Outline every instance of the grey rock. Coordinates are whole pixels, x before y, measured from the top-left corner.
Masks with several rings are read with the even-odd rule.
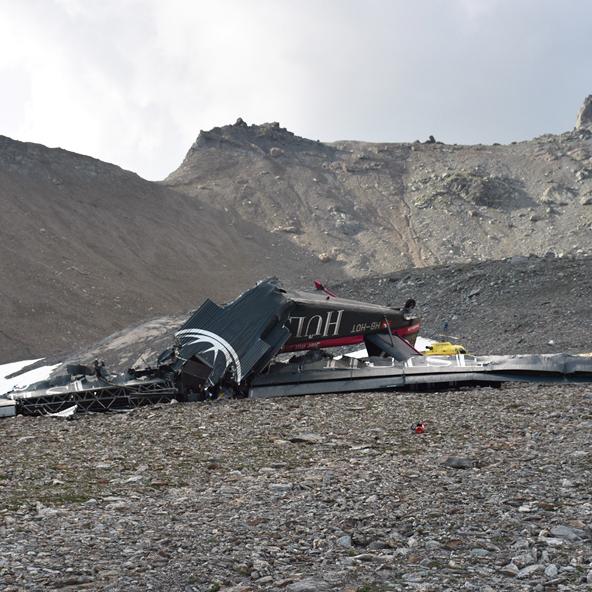
[[[375,540],[370,543],[367,547],[369,550],[379,550],[387,548],[389,546],[383,541],[379,540]]]
[[[516,578],[521,579],[529,577],[535,573],[544,569],[544,566],[537,564],[533,564],[523,568],[516,574]]]
[[[510,562],[510,563],[500,568],[500,572],[505,575],[511,576],[515,576],[518,574],[519,570],[517,566],[512,562]]]
[[[308,578],[289,584],[286,588],[287,592],[322,592],[327,591],[330,589],[328,584],[324,581],[312,578]]]
[[[324,439],[319,434],[311,433],[300,433],[302,434],[297,434],[288,438],[289,441],[293,443],[298,443],[317,444],[321,443]]]
[[[549,564],[545,569],[544,573],[547,577],[551,579],[555,578],[558,574],[558,569],[556,565],[554,564]]]
[[[350,535],[344,535],[337,540],[337,544],[343,547],[347,548],[352,546],[352,540]]]
[[[552,527],[550,532],[553,536],[561,539],[565,539],[571,541],[575,541],[580,540],[586,538],[586,533],[581,529],[571,527],[563,525]]]
[[[128,503],[124,501],[117,501],[108,504],[105,506],[106,510],[126,510],[128,507]]]
[[[372,561],[376,559],[377,557],[378,556],[370,553],[362,553],[364,554],[354,555],[352,558],[355,560],[365,562]]]
[[[442,546],[440,542],[436,540],[432,539],[429,539],[424,542],[424,546],[428,549],[437,549],[441,547]]]
[[[509,262],[513,265],[523,265],[528,262],[528,257],[526,256],[518,255],[516,256],[512,256],[509,260]]]
[[[518,568],[522,568],[529,565],[536,563],[536,555],[530,552],[519,555],[512,558],[512,563],[514,563]]]
[[[282,226],[274,228],[272,232],[281,232],[289,234],[300,234],[300,228],[294,225],[285,225],[287,226]]]
[[[340,220],[336,222],[335,227],[342,232],[345,236],[354,236],[359,233],[363,230],[362,224],[357,221],[353,220]]]
[[[592,131],[592,95],[588,95],[585,99],[577,115],[575,129],[578,130],[586,129]]]
[[[414,583],[421,582],[424,578],[426,576],[426,572],[421,571],[419,572],[412,572],[403,574],[402,579],[406,582],[410,583]]]
[[[38,503],[37,506],[37,516],[42,519],[52,517],[57,515],[60,513],[58,509],[54,508],[46,507]]]
[[[470,469],[475,467],[477,463],[475,459],[460,457],[450,456],[442,463],[446,466],[457,469]]]
[[[275,493],[285,493],[292,490],[293,488],[293,484],[291,483],[274,483],[269,485],[270,490]]]

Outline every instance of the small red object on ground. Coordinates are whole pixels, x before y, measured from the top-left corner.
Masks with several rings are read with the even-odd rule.
[[[413,429],[417,434],[421,434],[425,432],[426,427],[424,422],[419,422]]]

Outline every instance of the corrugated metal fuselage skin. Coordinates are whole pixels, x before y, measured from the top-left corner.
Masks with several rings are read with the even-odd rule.
[[[271,279],[262,282],[233,301],[221,307],[207,300],[175,334],[178,344],[178,354],[172,369],[181,370],[191,359],[209,368],[199,372],[196,366],[187,365],[183,373],[189,383],[212,385],[230,377],[233,384],[240,384],[267,365],[279,351],[296,351],[362,343],[367,336],[382,333],[402,336],[414,343],[420,321],[409,311],[329,296],[323,292],[311,293],[283,289],[277,280]]]

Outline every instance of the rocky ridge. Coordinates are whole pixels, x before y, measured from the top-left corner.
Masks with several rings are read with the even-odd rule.
[[[421,335],[438,340],[448,339],[463,343],[470,353],[496,355],[564,352],[575,353],[592,352],[590,337],[592,329],[592,257],[564,258],[511,257],[501,261],[487,261],[471,264],[451,265],[401,271],[376,277],[349,281],[334,287],[340,295],[398,305],[409,297],[417,300],[422,323]]]
[[[589,95],[585,100],[578,113],[576,121],[576,130],[586,129],[587,130],[592,131],[592,95]]]
[[[26,590],[179,590],[185,592],[330,592],[384,592],[401,590],[576,591],[592,585],[592,497],[588,486],[591,476],[592,392],[588,385],[507,385],[500,389],[470,389],[440,393],[375,393],[158,406],[121,414],[80,416],[71,421],[21,417],[2,420],[5,462],[0,468],[0,587],[7,592]],[[592,277],[591,257],[554,257],[550,255],[412,269],[331,285],[340,294],[396,305],[409,296],[417,297],[427,333],[439,333],[445,320],[472,352],[581,350],[589,345]],[[166,317],[120,333],[96,346],[120,363],[154,350],[183,317]],[[419,421],[425,421],[426,432],[418,435],[411,429]]]
[[[356,142],[321,143],[299,138],[276,123],[249,126],[241,119],[234,125],[202,131],[181,165],[163,183],[193,197],[198,201],[237,212],[241,217],[270,230],[315,253],[321,261],[338,261],[354,276],[407,268],[535,254],[589,254],[592,223],[592,131],[587,128],[587,111],[583,107],[576,130],[558,135],[545,135],[532,140],[504,145],[451,146],[438,141],[392,144]]]

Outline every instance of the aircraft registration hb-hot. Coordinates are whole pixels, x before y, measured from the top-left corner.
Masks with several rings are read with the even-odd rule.
[[[377,334],[402,336],[413,346],[420,327],[419,320],[414,312],[415,301],[409,299],[403,308],[388,307],[337,297],[316,281],[318,292],[312,293],[297,291],[285,292],[293,304],[286,322],[291,334],[281,351],[293,351],[334,347],[359,344],[363,343],[368,336]]]

